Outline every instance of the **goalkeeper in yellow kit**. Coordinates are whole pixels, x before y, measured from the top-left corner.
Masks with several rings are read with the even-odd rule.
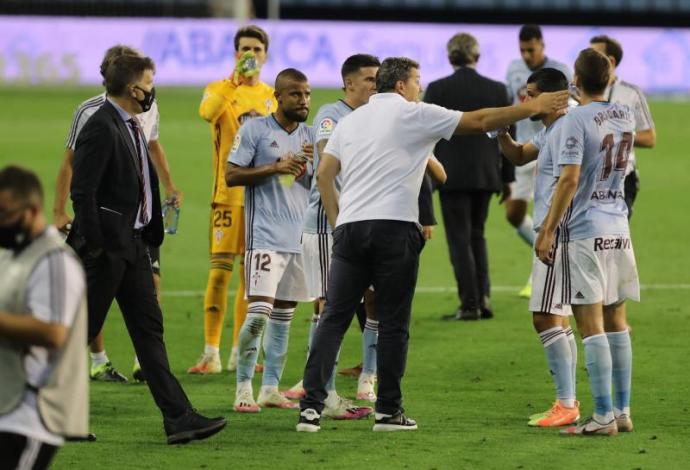
[[[245,248],[244,211],[244,187],[229,188],[225,181],[226,161],[240,126],[249,119],[274,112],[277,107],[273,88],[260,81],[260,68],[267,60],[268,36],[260,27],[251,25],[239,29],[234,38],[237,62],[231,77],[210,83],[206,88],[199,109],[200,116],[210,124],[212,134],[213,154],[213,190],[210,219],[210,259],[211,263],[204,303],[204,325],[205,349],[197,364],[187,370],[192,374],[206,374],[219,373],[221,369],[219,352],[220,340],[227,304],[227,291],[236,259],[239,255],[239,285],[235,296],[234,315],[233,347],[227,366],[228,370],[235,370],[237,362],[237,338],[247,313],[247,304],[244,298],[244,273],[243,260]]]

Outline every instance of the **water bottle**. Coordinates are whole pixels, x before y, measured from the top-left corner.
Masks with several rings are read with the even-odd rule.
[[[304,174],[297,176],[290,174],[284,174],[279,176],[279,180],[281,184],[285,186],[290,187],[294,184],[296,180]],[[293,156],[288,155],[288,158],[294,158],[301,161],[305,166],[308,159],[304,152],[301,149],[298,153]]]
[[[173,196],[173,199],[165,201],[162,208],[162,214],[165,234],[173,235],[177,233],[179,219],[180,209],[175,206],[175,199]]]

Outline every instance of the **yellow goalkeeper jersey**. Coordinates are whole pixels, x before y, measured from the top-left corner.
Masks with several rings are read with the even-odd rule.
[[[232,143],[239,128],[245,121],[254,117],[263,116],[275,111],[277,107],[273,88],[262,82],[254,86],[241,85],[235,86],[229,78],[211,83],[206,87],[199,109],[200,116],[210,124],[212,134],[213,152],[213,184],[212,203],[239,206],[244,206],[244,187],[229,188],[225,181],[225,167]]]

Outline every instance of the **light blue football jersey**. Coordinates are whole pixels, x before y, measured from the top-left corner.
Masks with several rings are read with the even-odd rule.
[[[557,164],[561,140],[561,132],[564,119],[562,116],[554,122],[547,128],[543,128],[532,138],[531,142],[539,151],[536,166],[534,190],[534,198],[533,215],[534,227],[535,233],[539,231],[543,221],[546,216],[551,205],[552,198],[557,182],[559,166]]]
[[[531,74],[542,68],[554,68],[564,73],[570,82],[572,79],[572,74],[568,66],[559,62],[546,57],[543,66],[537,69],[531,70],[522,59],[515,60],[511,62],[508,68],[506,76],[506,83],[509,95],[515,105],[523,102],[527,96],[526,90],[527,86],[527,80]],[[521,143],[529,142],[530,140],[543,126],[540,121],[532,121],[527,118],[516,123],[516,140]]]
[[[261,249],[289,253],[301,253],[301,230],[309,194],[307,187],[298,183],[288,186],[281,183],[277,174],[256,184],[245,186],[245,233],[247,250]],[[272,115],[248,120],[237,133],[227,162],[243,167],[257,167],[272,164],[279,160],[298,153],[304,144],[313,142],[312,128],[301,122],[294,131],[289,133],[281,126]]]
[[[323,140],[328,140],[340,120],[354,110],[349,105],[342,100],[339,100],[334,103],[326,104],[320,108],[313,122],[314,126],[313,130],[314,136],[314,169],[318,168],[319,157],[316,143]],[[320,234],[331,233],[332,229],[328,223],[325,211],[322,204],[318,187],[316,182],[316,178],[313,178],[310,190],[309,199],[309,205],[305,215],[303,227],[303,233]],[[340,177],[336,177],[336,186],[339,187]]]
[[[573,164],[581,165],[580,178],[576,192],[570,207],[566,213],[563,224],[566,240],[584,239],[606,235],[625,235],[629,233],[626,204],[624,198],[624,181],[627,161],[634,142],[635,118],[633,111],[626,105],[604,102],[593,102],[586,105],[571,109],[562,120],[561,139],[558,162],[561,166]]]

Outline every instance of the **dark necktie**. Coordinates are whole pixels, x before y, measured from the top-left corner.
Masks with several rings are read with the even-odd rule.
[[[147,162],[142,154],[141,144],[142,138],[141,130],[137,122],[133,117],[127,121],[131,127],[133,132],[136,150],[140,163],[139,168],[140,184],[141,210],[139,214],[139,222],[143,225],[147,225],[149,221],[148,210],[148,204],[146,191],[145,189],[144,168]]]

